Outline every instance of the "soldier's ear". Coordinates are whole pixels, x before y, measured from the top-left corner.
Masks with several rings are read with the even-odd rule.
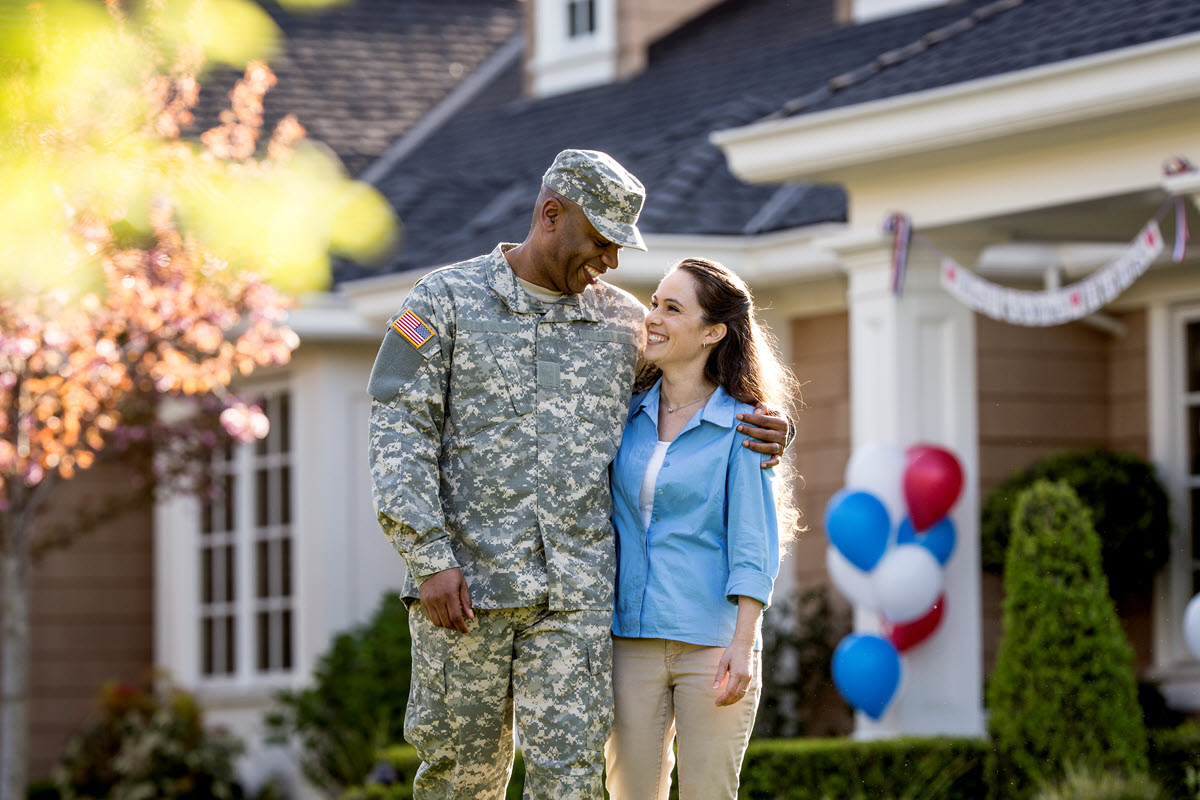
[[[557,199],[553,197],[548,197],[543,200],[539,210],[539,222],[542,228],[547,231],[553,231],[564,214],[565,210]]]

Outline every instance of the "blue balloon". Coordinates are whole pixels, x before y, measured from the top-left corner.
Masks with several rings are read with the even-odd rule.
[[[863,571],[871,571],[884,554],[887,547],[890,529],[890,520],[885,506],[877,497],[867,492],[844,488],[836,493],[827,504],[825,514],[825,526],[831,544],[854,566]]]
[[[941,565],[945,565],[954,551],[956,543],[956,531],[952,521],[949,516],[945,516],[923,533],[916,533],[910,521],[907,517],[900,523],[897,534],[897,544],[910,543],[914,542],[923,546],[932,553]]]
[[[869,634],[850,634],[839,643],[832,657],[832,674],[835,685],[842,697],[852,706],[876,720],[881,717],[893,698],[899,686],[901,674],[901,665],[899,653],[891,643],[880,636]]]

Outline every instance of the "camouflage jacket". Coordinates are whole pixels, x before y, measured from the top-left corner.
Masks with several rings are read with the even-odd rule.
[[[622,436],[643,329],[644,307],[628,293],[603,283],[553,305],[544,305],[519,286],[500,246],[488,255],[438,270],[419,281],[387,331],[371,375],[370,457],[376,510],[383,530],[410,568],[404,595],[413,598],[424,577],[454,566],[462,568],[476,608],[501,608],[548,604],[554,610],[612,608],[615,550],[607,470]]]

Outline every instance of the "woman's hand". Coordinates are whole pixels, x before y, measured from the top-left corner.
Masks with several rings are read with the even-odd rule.
[[[724,680],[725,686],[715,703],[717,707],[733,705],[745,697],[750,687],[752,678],[753,643],[736,639],[726,648],[719,663],[713,686],[714,690],[718,689]]]

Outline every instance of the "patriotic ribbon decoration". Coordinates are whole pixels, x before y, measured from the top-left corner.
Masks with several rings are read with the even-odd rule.
[[[884,223],[884,232],[893,234],[892,261],[892,291],[895,296],[899,297],[902,293],[906,272],[908,253],[912,235],[911,221],[907,215],[900,213],[896,213],[889,216]]]

